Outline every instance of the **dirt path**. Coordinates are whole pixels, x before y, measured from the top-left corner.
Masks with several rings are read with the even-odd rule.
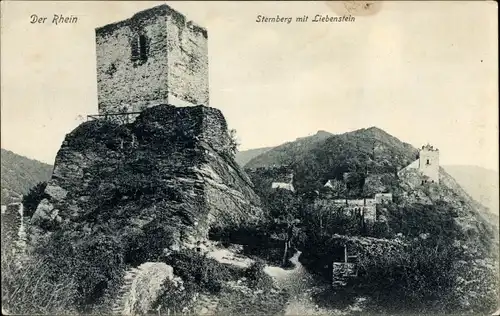
[[[286,289],[291,296],[286,309],[285,315],[323,315],[328,314],[332,315],[331,311],[322,310],[315,305],[310,294],[310,291],[313,285],[313,280],[311,275],[307,272],[298,259],[301,254],[298,250],[290,260],[295,266],[293,269],[287,270],[279,267],[271,266],[266,266],[264,270],[267,274],[273,277],[278,287]]]
[[[315,303],[312,297],[312,292],[317,286],[312,275],[308,272],[298,260],[302,252],[298,251],[289,259],[294,265],[294,269],[284,269],[280,267],[267,265],[263,271],[273,278],[277,287],[284,289],[290,294],[290,298],[286,308],[285,315],[326,315],[330,316],[349,315],[360,313],[363,309],[363,303],[365,299],[360,297],[355,299],[355,303],[341,310],[337,309],[326,309],[318,307]],[[209,257],[213,258],[220,262],[233,264],[242,267],[249,267],[253,261],[246,256],[238,255],[238,249],[227,249],[213,248],[209,253]]]
[[[326,309],[318,307],[313,300],[311,291],[316,287],[312,274],[308,273],[298,259],[302,253],[298,250],[290,260],[295,266],[293,269],[287,270],[274,266],[266,266],[264,271],[274,279],[278,287],[286,289],[291,296],[286,308],[285,315],[323,315],[334,316],[358,314],[362,312],[365,299],[361,297],[357,297],[353,304],[341,310],[337,309]]]

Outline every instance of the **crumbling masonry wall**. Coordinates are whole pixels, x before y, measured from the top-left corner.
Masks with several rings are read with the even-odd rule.
[[[162,5],[137,13],[130,19],[107,25],[96,29],[96,51],[97,73],[98,103],[99,114],[141,111],[146,108],[160,104],[169,104],[179,106],[202,105],[208,105],[208,57],[207,34],[206,30],[189,21],[182,15],[166,5]],[[132,42],[141,35],[145,35],[146,39],[147,54],[145,59],[132,59]]]
[[[209,105],[208,50],[208,36],[206,30],[198,26],[191,21],[186,21],[185,17],[181,14],[175,12],[168,17],[167,32],[167,39],[168,85],[169,89],[168,104],[177,105],[182,105],[186,102],[196,105]]]

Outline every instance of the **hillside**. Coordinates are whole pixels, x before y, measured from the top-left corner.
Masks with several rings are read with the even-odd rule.
[[[469,195],[489,209],[494,214],[498,215],[499,211],[499,173],[493,170],[484,168],[478,166],[464,165],[447,165],[443,167],[460,185]]]
[[[26,194],[33,186],[40,182],[46,181],[50,178],[53,168],[52,166],[14,153],[8,150],[1,149],[1,204],[3,205],[18,201],[22,195]]]
[[[306,152],[311,152],[325,145],[335,146],[334,145],[342,146],[339,142],[347,142],[357,140],[361,141],[363,146],[371,153],[375,150],[381,150],[381,146],[385,145],[396,148],[400,151],[407,153],[415,149],[410,145],[402,142],[377,127],[370,127],[372,128],[363,129],[336,135],[323,131],[318,131],[315,135],[298,139],[275,147],[252,159],[245,165],[245,168],[253,169],[263,167],[290,165],[302,159],[306,159],[309,154]],[[379,146],[376,148],[373,146]]]
[[[333,134],[323,131],[319,131],[314,135],[296,139],[295,141],[289,142],[273,148],[251,159],[245,166],[245,168],[253,168],[288,165],[294,161],[295,157],[299,157],[304,152],[312,149],[319,143],[320,143],[332,135]]]
[[[262,167],[281,166],[287,166],[295,172],[294,185],[301,192],[321,189],[326,182],[331,179],[341,180],[346,173],[352,175],[351,193],[355,196],[364,184],[364,179],[357,179],[359,174],[367,172],[373,174],[385,174],[392,178],[396,171],[407,165],[416,158],[417,150],[410,145],[403,142],[376,127],[367,128],[337,135],[319,132],[316,135],[281,145],[253,159],[246,164],[245,168],[249,170],[255,170]]]
[[[266,147],[262,148],[259,148],[241,151],[238,151],[235,156],[235,160],[239,165],[243,167],[244,166],[252,159],[270,150],[275,147]]]

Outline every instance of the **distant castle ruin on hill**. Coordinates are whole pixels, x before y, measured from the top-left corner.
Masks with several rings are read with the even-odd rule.
[[[439,184],[439,150],[428,144],[423,146],[419,150],[419,155],[417,159],[407,166],[398,172],[398,175],[410,170],[415,170],[421,173],[423,177],[422,184],[429,183],[435,183]]]
[[[184,107],[184,106],[209,105],[208,62],[208,39],[207,30],[191,21],[187,20],[185,16],[166,5],[161,5],[137,13],[128,19],[97,28],[95,32],[96,40],[98,107],[99,116],[119,115],[136,116],[145,109],[161,104],[166,104]]]

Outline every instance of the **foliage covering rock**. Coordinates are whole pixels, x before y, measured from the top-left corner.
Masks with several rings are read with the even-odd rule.
[[[44,256],[49,259],[52,268],[59,273],[74,272],[78,289],[78,300],[83,310],[90,306],[105,303],[100,301],[118,288],[124,272],[128,267],[160,259],[165,249],[179,249],[198,240],[206,239],[211,228],[257,223],[261,219],[260,199],[253,191],[250,179],[234,160],[234,141],[228,131],[225,120],[220,111],[202,106],[181,108],[162,105],[145,110],[133,123],[125,125],[100,120],[85,122],[67,135],[57,155],[53,174],[44,191],[44,196],[32,217],[31,244]]]

